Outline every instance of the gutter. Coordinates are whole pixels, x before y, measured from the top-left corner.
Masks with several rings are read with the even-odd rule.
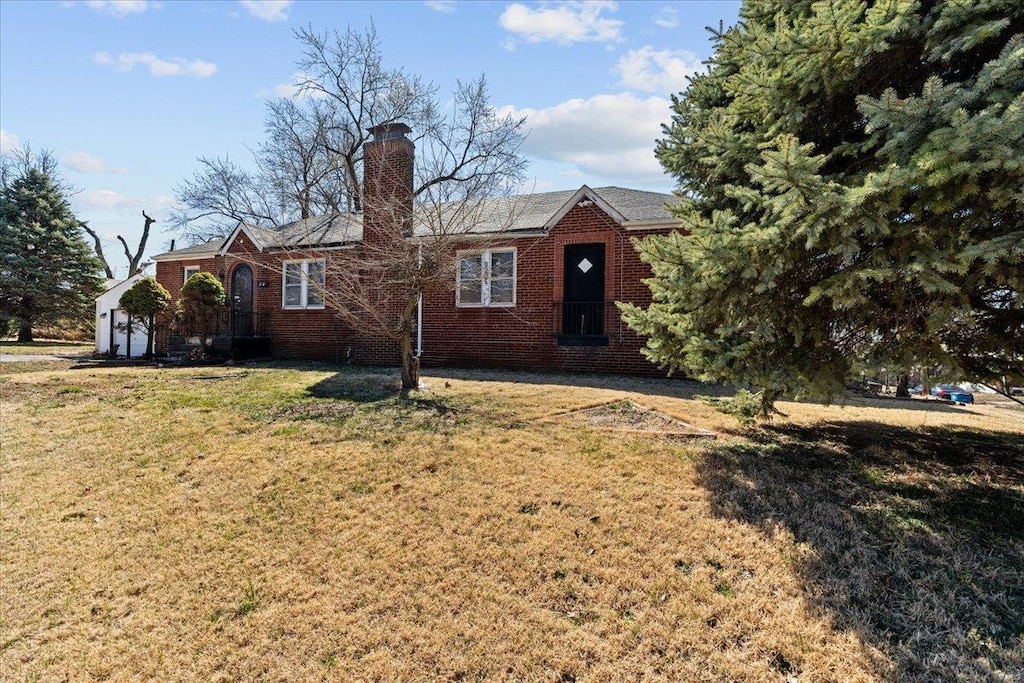
[[[417,335],[415,356],[419,359],[422,355],[422,335],[423,313],[423,296],[421,291],[418,295],[417,308]],[[417,262],[417,267],[421,266],[422,260],[422,242],[418,245]]]

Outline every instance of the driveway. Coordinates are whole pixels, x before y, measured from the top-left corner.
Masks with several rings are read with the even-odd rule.
[[[70,354],[60,355],[38,354],[6,354],[0,353],[0,363],[17,362],[44,361],[54,361],[77,360],[83,357],[86,354]]]

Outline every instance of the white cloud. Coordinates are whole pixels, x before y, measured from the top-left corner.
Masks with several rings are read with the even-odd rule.
[[[268,22],[273,22],[286,21],[288,18],[287,11],[293,3],[293,0],[239,0],[239,4],[252,16],[260,20]]]
[[[672,93],[684,90],[688,84],[687,78],[700,70],[702,66],[699,56],[691,52],[678,50],[656,50],[648,45],[639,49],[630,51],[621,57],[613,70],[619,75],[621,84],[630,89],[651,92]]]
[[[158,6],[157,4],[146,0],[85,0],[84,4],[94,11],[116,17],[123,17],[130,14],[141,13],[145,11],[149,8]],[[72,3],[64,3],[64,6],[70,6]]]
[[[300,93],[300,88],[299,83],[305,80],[306,76],[300,72],[293,74],[292,81],[288,83],[280,83],[273,86],[269,89],[263,89],[257,92],[256,96],[260,98],[282,98],[299,99],[303,97],[318,99],[325,97],[323,94],[315,91],[310,91],[304,94]]]
[[[126,169],[122,167],[112,165],[99,157],[82,152],[74,152],[63,158],[63,165],[68,169],[82,173],[125,173]]]
[[[677,9],[670,7],[663,7],[652,19],[655,24],[664,28],[671,29],[679,26],[679,13]]]
[[[507,31],[529,42],[551,41],[561,45],[569,45],[579,42],[611,42],[621,40],[622,21],[603,16],[604,11],[613,12],[617,9],[617,3],[610,0],[598,0],[591,2],[574,1],[569,1],[543,4],[537,7],[516,3],[509,5],[500,16],[500,24]]]
[[[296,98],[299,94],[299,86],[294,83],[284,83],[273,86],[270,92],[274,97],[283,98]]]
[[[433,10],[443,13],[451,13],[455,11],[456,4],[455,0],[425,0],[424,5]]]
[[[82,208],[91,209],[101,209],[124,208],[130,200],[125,196],[110,190],[89,190],[78,193],[74,198],[74,204]]]
[[[154,195],[146,197],[130,197],[111,190],[86,190],[76,194],[71,200],[77,209],[128,211],[146,210],[154,214],[167,211],[175,206],[176,202],[173,197],[164,195]]]
[[[115,57],[105,52],[98,52],[93,57],[94,62],[102,66],[113,66],[117,71],[126,72],[132,71],[136,65],[142,65],[148,67],[151,75],[159,77],[170,76],[188,76],[200,78],[207,78],[218,70],[215,64],[196,59],[190,61],[185,59],[177,58],[170,60],[161,59],[151,53],[120,53]]]
[[[517,109],[508,106],[500,112],[526,117],[530,132],[524,144],[524,151],[535,158],[572,164],[585,173],[620,182],[664,182],[664,173],[654,156],[655,141],[661,134],[661,125],[670,119],[670,100],[656,96],[640,99],[629,93],[614,95],[599,95],[586,99],[572,99],[544,109]]]
[[[11,151],[21,146],[21,140],[15,135],[4,130],[0,129],[0,151],[5,152]]]

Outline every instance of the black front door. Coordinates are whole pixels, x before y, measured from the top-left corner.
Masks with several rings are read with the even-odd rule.
[[[562,335],[604,335],[605,244],[576,244],[565,246],[564,257],[564,286]]]
[[[232,316],[231,325],[232,333],[237,336],[252,335],[253,331],[253,275],[250,267],[244,264],[238,266],[233,272],[231,280],[231,306]]]

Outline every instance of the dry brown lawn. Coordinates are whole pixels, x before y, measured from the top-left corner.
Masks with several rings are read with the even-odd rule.
[[[27,343],[21,343],[11,340],[0,340],[0,353],[6,354],[29,355],[78,355],[91,353],[95,348],[92,343],[58,340],[43,340]]]
[[[710,390],[687,382],[461,372],[427,372],[425,389],[403,399],[392,374],[367,370],[279,364],[233,368],[68,370],[59,365],[0,375],[0,680],[409,681],[734,681],[1021,680],[1024,667],[1024,412],[998,404],[955,409],[932,402],[859,401],[846,407],[783,403],[786,420],[749,433],[692,396]],[[593,427],[572,412],[626,401],[720,435],[716,441],[691,441]]]

